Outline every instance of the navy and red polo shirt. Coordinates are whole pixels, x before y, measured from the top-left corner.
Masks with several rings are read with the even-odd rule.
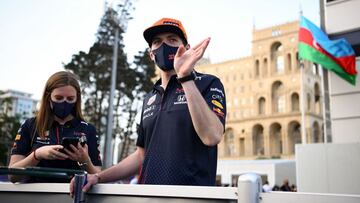
[[[143,104],[140,124],[138,132],[137,146],[144,148],[145,154],[144,160],[140,174],[139,183],[148,184],[183,185],[190,185],[215,186],[217,162],[217,146],[207,146],[201,141],[194,128],[191,117],[189,112],[185,93],[180,83],[176,79],[175,74],[171,78],[165,90],[160,86],[161,80],[157,81],[154,86],[152,91],[146,95]],[[216,114],[225,127],[226,103],[223,85],[217,77],[210,75],[197,73],[195,84],[211,110]]]
[[[34,132],[35,124],[35,118],[30,118],[25,121],[21,126],[16,136],[14,144],[12,148],[11,153],[13,155],[15,154],[27,156],[34,150],[43,146],[61,144],[62,137],[77,137],[86,136],[89,156],[92,162],[96,166],[101,166],[102,164],[99,154],[100,154],[98,147],[99,143],[98,138],[95,127],[92,125],[76,118],[69,121],[62,125],[55,121],[48,132],[45,139],[41,139],[37,132]],[[69,159],[64,160],[41,160],[37,166],[40,167],[61,168],[68,169],[81,170],[76,161],[73,161]],[[65,182],[65,180],[58,179],[54,178],[40,178],[32,177],[25,182]]]

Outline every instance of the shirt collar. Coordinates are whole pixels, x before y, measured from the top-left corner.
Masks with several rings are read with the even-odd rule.
[[[53,125],[56,126],[62,126],[66,128],[69,128],[77,126],[81,121],[80,119],[74,117],[73,119],[68,121],[63,125],[62,125],[56,121],[54,119],[54,121]]]
[[[153,93],[157,92],[161,94],[165,93],[164,92],[164,90],[161,86],[161,77],[160,79],[156,81],[153,87]],[[175,74],[171,76],[167,86],[167,88],[172,86],[174,84],[181,84],[177,81],[176,76],[177,78],[176,74]]]

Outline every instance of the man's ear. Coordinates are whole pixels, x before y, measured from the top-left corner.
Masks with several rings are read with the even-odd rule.
[[[188,44],[185,46],[186,50],[190,49],[190,44]]]
[[[148,53],[149,55],[151,60],[154,61],[155,61],[155,56],[151,50],[151,48],[148,49]]]

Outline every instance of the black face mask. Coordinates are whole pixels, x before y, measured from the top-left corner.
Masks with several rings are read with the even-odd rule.
[[[63,119],[64,119],[71,114],[74,108],[75,103],[69,103],[66,101],[64,101],[60,103],[58,103],[51,101],[52,105],[52,111],[58,118]]]
[[[158,48],[154,50],[153,51],[153,52],[155,56],[155,61],[157,65],[161,70],[166,71],[170,71],[174,69],[174,58],[179,47],[173,47],[166,44],[167,43],[162,43],[162,45]]]

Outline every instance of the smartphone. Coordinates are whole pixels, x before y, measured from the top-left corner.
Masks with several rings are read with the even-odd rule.
[[[79,142],[79,137],[63,137],[62,140],[61,145],[65,148],[72,151],[71,146],[70,148],[70,144],[71,144],[76,147],[77,147],[77,146]]]

